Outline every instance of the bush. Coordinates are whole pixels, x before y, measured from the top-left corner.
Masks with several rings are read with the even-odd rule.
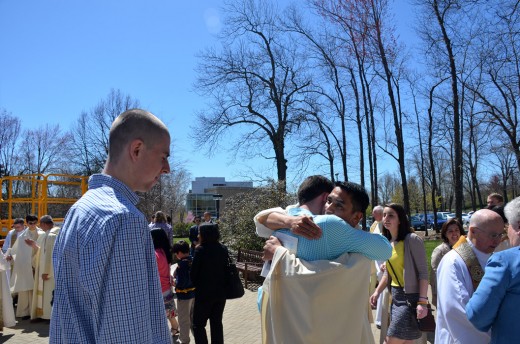
[[[175,223],[173,227],[174,236],[177,237],[188,237],[189,235],[189,229],[195,224],[193,223],[186,223],[178,222],[180,223]]]
[[[294,195],[285,193],[279,189],[274,182],[268,186],[257,188],[249,192],[236,194],[225,200],[226,204],[225,209],[220,219],[219,226],[223,243],[228,246],[231,250],[236,251],[240,248],[262,251],[265,243],[265,238],[257,237],[253,218],[260,210],[276,207],[285,207],[289,204],[297,203]]]

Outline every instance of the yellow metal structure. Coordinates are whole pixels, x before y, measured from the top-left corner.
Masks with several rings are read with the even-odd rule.
[[[78,198],[86,192],[88,188],[88,177],[75,175],[63,174],[27,174],[29,175],[10,176],[6,176],[0,179],[2,191],[2,196],[0,199],[0,208],[2,217],[7,217],[0,220],[1,227],[0,234],[6,236],[11,227],[15,217],[25,217],[26,214],[13,214],[13,206],[16,207],[22,204],[30,204],[30,213],[38,216],[38,218],[49,213],[49,205],[71,205],[76,202]],[[56,223],[62,222],[66,212],[50,214]]]

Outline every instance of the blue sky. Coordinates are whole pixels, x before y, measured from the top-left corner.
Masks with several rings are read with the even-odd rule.
[[[248,167],[269,168],[269,163],[261,161],[230,162],[226,152],[220,150],[213,158],[207,158],[188,138],[190,127],[194,122],[196,111],[205,108],[204,100],[191,90],[195,78],[196,54],[206,47],[218,44],[214,34],[219,32],[221,24],[219,10],[223,0],[200,0],[192,1],[160,0],[148,1],[128,0],[124,1],[28,0],[0,0],[0,106],[21,119],[23,128],[34,129],[47,123],[59,125],[67,131],[82,111],[91,109],[114,88],[140,100],[142,107],[154,112],[168,125],[174,139],[174,159],[181,161],[193,177],[210,176],[222,176],[229,180],[242,180]],[[396,2],[398,11],[406,11],[396,16],[401,27],[411,27],[411,16],[405,15],[408,5],[402,0]],[[277,176],[272,168],[272,177]]]

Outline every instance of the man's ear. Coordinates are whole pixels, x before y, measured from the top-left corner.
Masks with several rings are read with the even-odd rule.
[[[129,150],[131,161],[134,162],[142,155],[142,151],[144,148],[144,143],[142,140],[138,139],[134,139],[130,144],[129,146]]]
[[[354,220],[355,220],[358,225],[359,223],[363,217],[363,213],[360,211],[356,211],[358,212],[355,212],[354,216]]]

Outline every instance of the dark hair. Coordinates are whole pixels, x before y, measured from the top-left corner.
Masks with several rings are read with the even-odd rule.
[[[155,249],[163,249],[164,252],[166,256],[166,258],[169,264],[173,264],[173,259],[171,251],[171,247],[166,233],[162,228],[153,228],[150,232],[152,237],[153,243]]]
[[[220,237],[219,229],[217,224],[213,224],[207,223],[200,226],[199,227],[200,244],[210,243],[219,241]]]
[[[13,225],[16,224],[20,224],[24,225],[25,223],[24,219],[22,218],[15,218],[13,224]]]
[[[444,242],[448,244],[450,242],[449,241],[446,235],[449,225],[456,224],[459,230],[461,236],[466,234],[465,233],[465,232],[462,225],[458,219],[456,218],[452,218],[444,223],[442,226],[441,231],[441,237]]]
[[[193,221],[198,220],[196,219],[201,220],[202,219],[200,215],[198,215],[194,217]]]
[[[323,193],[330,193],[334,187],[334,184],[327,178],[323,176],[319,175],[314,175],[306,178],[301,184],[299,188],[297,193],[298,201],[301,205],[307,203],[317,197]]]
[[[25,222],[34,221],[38,221],[38,217],[36,215],[32,214],[28,214],[25,219],[27,221]]]
[[[173,248],[173,253],[177,254],[178,252],[185,253],[183,254],[189,253],[190,248],[188,243],[187,242],[183,240],[179,240],[178,242],[174,243]]]
[[[501,216],[504,222],[504,223],[508,223],[508,221],[505,215],[504,210],[504,206],[495,206],[490,209],[491,210],[495,212]]]
[[[399,221],[399,225],[398,230],[396,241],[404,240],[407,235],[412,232],[410,227],[408,218],[404,209],[401,205],[395,203],[391,203],[386,205],[383,207],[388,207],[392,209],[397,213]],[[383,225],[382,234],[389,240],[393,239],[392,238],[390,231]]]
[[[350,200],[352,204],[352,210],[356,212],[362,212],[364,215],[369,204],[369,197],[365,189],[361,185],[354,183],[345,181],[343,182],[336,182],[335,185],[340,188],[345,192],[350,195]]]

